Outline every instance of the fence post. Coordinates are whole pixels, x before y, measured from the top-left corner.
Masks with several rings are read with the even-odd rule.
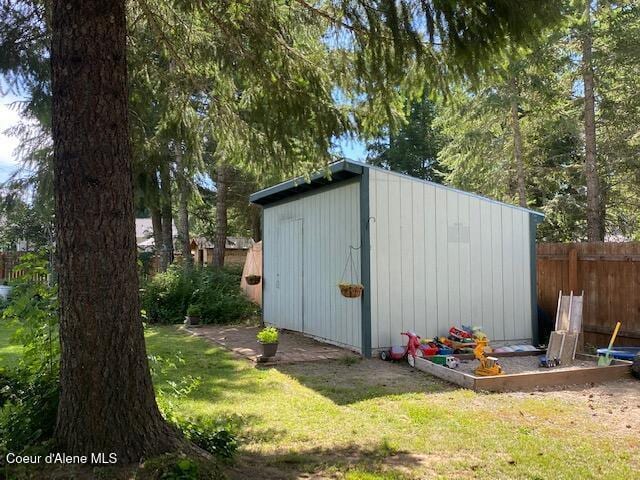
[[[568,272],[569,286],[569,290],[577,294],[578,292],[578,253],[576,248],[570,248],[568,256]]]

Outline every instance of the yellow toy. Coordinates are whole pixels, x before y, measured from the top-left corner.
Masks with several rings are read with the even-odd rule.
[[[474,352],[475,357],[481,364],[475,369],[475,374],[479,376],[495,376],[504,374],[501,367],[498,363],[498,359],[494,357],[485,357],[485,348],[487,345],[487,339],[478,339]]]

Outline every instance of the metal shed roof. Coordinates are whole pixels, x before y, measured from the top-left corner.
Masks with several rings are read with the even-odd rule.
[[[291,197],[334,183],[342,181],[361,175],[365,169],[371,169],[411,179],[415,181],[429,184],[439,188],[453,191],[486,201],[503,205],[516,209],[525,211],[541,219],[544,218],[544,214],[533,210],[502,202],[484,196],[414,177],[364,163],[348,160],[342,160],[329,165],[327,170],[315,172],[308,178],[301,176],[261,190],[250,195],[250,202],[264,206]]]

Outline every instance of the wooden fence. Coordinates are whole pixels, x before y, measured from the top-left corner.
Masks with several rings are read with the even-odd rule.
[[[585,344],[602,346],[607,344],[616,322],[621,321],[622,325],[616,345],[640,345],[640,243],[606,243],[599,242],[565,244],[549,243],[539,244],[537,248],[537,296],[540,307],[554,319],[559,291],[580,293],[584,291],[583,321],[584,339]]]
[[[21,252],[0,252],[0,284],[7,283],[22,277],[25,275],[23,271],[15,268],[20,262],[20,258],[23,253]],[[47,282],[47,274],[38,274],[33,276],[33,280],[43,283]]]

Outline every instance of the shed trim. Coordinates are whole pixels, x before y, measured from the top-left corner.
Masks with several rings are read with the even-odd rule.
[[[541,219],[545,217],[543,213],[530,209],[506,203],[484,196],[451,187],[379,167],[352,160],[343,160],[330,164],[326,170],[316,171],[308,177],[300,176],[256,192],[250,195],[250,202],[264,206],[320,187],[361,175],[370,168],[378,171],[405,178],[418,182],[431,185],[438,188],[462,194],[474,198],[530,213]]]
[[[261,205],[267,205],[283,199],[313,190],[320,187],[363,174],[363,166],[349,161],[344,160],[330,164],[326,170],[314,172],[308,177],[301,176],[275,185],[251,194],[249,198],[250,202]]]
[[[361,262],[362,282],[364,289],[361,299],[362,303],[361,314],[361,355],[366,358],[371,358],[371,291],[370,258],[371,254],[369,221],[370,217],[369,192],[370,187],[369,180],[369,170],[365,168],[360,178],[360,227],[361,249]]]
[[[530,273],[531,307],[532,337],[532,344],[537,345],[540,343],[538,319],[537,296],[537,264],[536,241],[537,225],[542,219],[533,215],[529,215],[529,242],[530,264]]]

